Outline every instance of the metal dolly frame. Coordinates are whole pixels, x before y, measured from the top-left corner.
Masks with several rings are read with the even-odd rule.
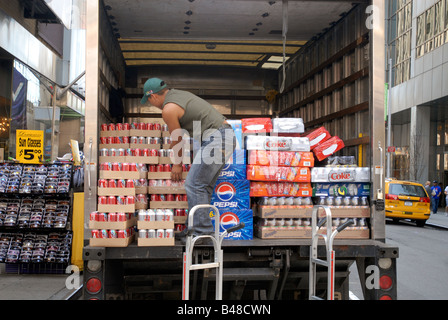
[[[192,208],[188,215],[188,227],[186,235],[186,246],[183,258],[183,283],[182,300],[189,300],[190,271],[195,270],[216,268],[216,292],[215,294],[216,300],[222,300],[223,266],[223,251],[221,248],[223,238],[229,233],[245,227],[244,223],[241,223],[235,226],[229,228],[220,234],[219,230],[220,228],[220,216],[218,208],[212,205],[202,204],[204,205],[198,205]],[[215,227],[214,235],[204,235],[193,237],[194,228],[192,227],[194,215],[197,210],[204,208],[210,208],[214,211]],[[214,247],[214,262],[199,264],[192,264],[193,255],[193,251],[196,241],[200,239],[211,239]]]
[[[334,300],[334,298],[335,252],[333,249],[333,242],[338,233],[354,223],[353,219],[350,219],[336,228],[333,232],[332,227],[332,216],[330,207],[326,206],[317,205],[313,207],[312,218],[312,244],[310,248],[309,279],[309,300],[324,300],[321,298],[316,296],[316,269],[317,265],[325,266],[328,270],[327,277],[327,300]],[[317,253],[319,236],[324,239],[326,248],[326,260],[319,259]],[[326,216],[317,223],[317,219],[319,208],[323,208],[325,212]],[[326,234],[319,233],[320,228],[326,223]]]

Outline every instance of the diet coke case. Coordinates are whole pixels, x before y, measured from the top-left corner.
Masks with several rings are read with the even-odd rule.
[[[366,167],[317,167],[311,169],[311,183],[337,182],[351,182],[370,183],[370,168]]]
[[[219,175],[218,180],[246,180],[246,150],[235,150],[232,156],[226,164]]]
[[[219,209],[227,208],[238,209],[250,209],[250,182],[247,180],[218,180],[212,195],[211,204],[215,206]]]
[[[303,120],[300,118],[273,118],[272,121],[273,128],[272,132],[277,133],[303,133],[304,131],[304,127]]]
[[[318,160],[319,161],[321,161],[331,156],[338,151],[344,148],[345,146],[344,142],[339,138],[339,137],[335,136],[320,144],[313,149],[313,152]]]
[[[243,222],[246,226],[242,229],[240,229],[230,233],[223,239],[228,240],[253,240],[253,213],[252,209],[220,209],[220,232],[223,232],[227,229]],[[212,223],[215,227],[215,221],[212,217]],[[211,215],[213,215],[213,211],[211,211]]]
[[[310,148],[309,139],[305,137],[290,137],[268,136],[260,136],[248,135],[245,140],[246,150],[260,150],[283,151],[297,151],[310,152]]]

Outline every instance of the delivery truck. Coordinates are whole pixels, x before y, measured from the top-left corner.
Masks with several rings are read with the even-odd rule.
[[[88,299],[182,299],[184,246],[172,236],[185,227],[188,199],[182,184],[170,181],[170,135],[158,109],[148,103],[142,105],[143,85],[148,78],[159,77],[170,87],[189,91],[208,101],[228,119],[239,141],[232,159],[227,163],[213,193],[212,202],[220,211],[220,229],[245,221],[245,227],[226,236],[223,242],[223,299],[258,299],[277,300],[310,299],[310,252],[325,259],[327,250],[322,240],[312,252],[312,216],[314,211],[323,219],[328,208],[332,212],[330,229],[351,222],[334,240],[334,299],[349,299],[351,271],[356,270],[364,299],[397,299],[397,268],[398,248],[387,244],[384,208],[385,88],[385,2],[381,0],[344,1],[192,0],[159,0],[145,1],[89,0],[86,4],[86,58],[85,177],[83,298]],[[214,299],[215,269],[195,270],[190,278],[190,299]],[[313,273],[314,296],[322,298],[328,297],[328,268],[319,265]],[[197,245],[192,258],[195,263],[207,263],[214,260],[213,246]],[[195,139],[187,139],[184,163],[184,179],[195,151]]]

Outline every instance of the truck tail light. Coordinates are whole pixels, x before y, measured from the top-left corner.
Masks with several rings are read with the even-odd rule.
[[[388,290],[392,287],[393,283],[392,279],[391,277],[387,275],[384,275],[380,277],[380,288],[383,290]]]
[[[95,277],[91,277],[86,283],[86,288],[87,292],[91,294],[95,294],[99,292],[101,289],[102,285],[101,281],[97,278]]]

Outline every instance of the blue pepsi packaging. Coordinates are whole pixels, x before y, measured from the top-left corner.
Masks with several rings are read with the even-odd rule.
[[[225,240],[253,240],[253,211],[250,209],[227,209],[229,210],[219,209],[220,217],[220,232],[223,232],[227,229],[243,222],[246,226],[244,228],[237,230],[226,235]],[[214,227],[215,222],[213,218],[213,211],[211,211],[211,216],[213,225]]]
[[[250,209],[250,181],[246,180],[218,180],[212,195],[211,204],[215,206],[219,209],[231,208],[232,209]]]
[[[246,150],[238,149],[240,150],[235,150],[232,156],[226,164],[222,170],[218,179],[221,180],[244,180],[247,178],[246,167],[247,160],[246,155]]]
[[[231,126],[234,132],[236,139],[236,149],[243,149],[244,147],[243,141],[242,126],[242,121],[240,120],[227,120],[227,121]]]

